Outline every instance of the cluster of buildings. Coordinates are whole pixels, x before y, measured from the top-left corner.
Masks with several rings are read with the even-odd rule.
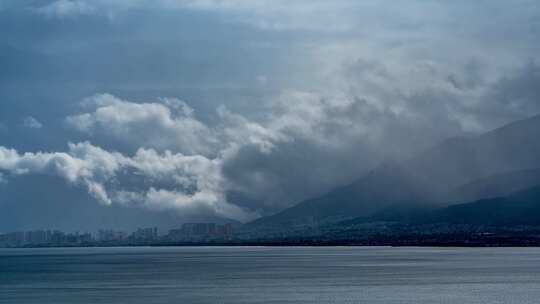
[[[109,230],[99,230],[97,234],[97,241],[102,242],[112,242],[123,241],[127,240],[129,235],[126,232],[122,231],[118,231],[107,229]]]
[[[183,224],[181,229],[176,229],[170,230],[166,237],[168,241],[200,241],[223,240],[230,240],[233,235],[233,225],[229,223],[230,224],[224,224],[222,225],[214,223],[187,223]]]
[[[130,234],[123,231],[107,230],[99,230],[96,239],[97,242],[102,243],[120,243],[118,244],[127,243],[131,244],[146,243],[150,243],[155,242],[159,240],[158,229],[157,227],[152,227],[148,228],[139,228],[135,231]]]
[[[158,240],[158,231],[157,227],[152,227],[154,228],[140,228],[133,232],[130,237],[135,241],[138,241],[149,242]]]
[[[34,231],[2,233],[0,233],[0,247],[18,247],[30,245],[68,245],[72,246],[88,244],[93,241],[93,236],[89,233],[66,233],[56,230],[53,231],[49,230],[34,230]]]
[[[173,229],[164,235],[159,235],[157,227],[143,228],[139,228],[130,234],[122,231],[110,230],[99,230],[96,234],[86,233],[66,233],[56,230],[39,230],[3,233],[0,233],[0,247],[49,246],[98,246],[102,245],[107,246],[137,245],[182,242],[198,242],[222,240],[231,240],[233,236],[233,224],[227,224],[222,225],[214,223],[186,223],[179,229]]]

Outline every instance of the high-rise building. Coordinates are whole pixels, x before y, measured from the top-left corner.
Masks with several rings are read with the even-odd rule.
[[[154,241],[158,239],[158,231],[157,227],[152,227],[154,228],[139,228],[134,232],[131,234],[130,238],[136,241]]]
[[[34,230],[36,231],[30,231],[26,232],[25,237],[25,242],[29,244],[44,244],[49,242],[49,239],[51,235],[51,231],[38,230]]]
[[[127,238],[127,234],[126,233],[121,231],[107,230],[99,230],[98,233],[98,241],[102,242],[121,241],[125,240]]]
[[[217,239],[230,238],[232,235],[232,224],[221,225],[214,223],[184,223],[181,229],[170,230],[168,236],[169,239],[174,241],[185,240],[198,240],[196,241],[205,240]]]

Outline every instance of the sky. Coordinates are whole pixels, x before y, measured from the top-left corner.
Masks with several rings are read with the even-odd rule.
[[[540,4],[534,0],[425,1],[313,0],[0,0],[0,203],[0,230],[45,228],[88,229],[104,226],[115,228],[154,225],[173,226],[181,222],[200,220],[232,220],[247,222],[348,183],[387,160],[404,159],[447,138],[477,134],[540,113]]]

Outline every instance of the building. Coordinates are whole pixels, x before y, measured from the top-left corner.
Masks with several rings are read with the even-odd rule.
[[[51,238],[52,234],[52,232],[50,231],[40,230],[37,230],[33,231],[29,231],[25,233],[25,242],[28,244],[45,244],[49,242]]]
[[[25,241],[25,233],[23,232],[10,232],[8,233],[0,234],[0,246],[5,247],[13,247],[20,246],[24,245]]]
[[[181,229],[174,229],[169,231],[167,238],[170,241],[199,241],[216,240],[220,240],[231,239],[233,232],[233,225],[231,224],[220,225],[215,223],[184,223]]]
[[[158,240],[158,232],[157,227],[154,227],[150,228],[139,228],[134,232],[131,234],[130,239],[134,241],[143,242],[147,242],[154,241]]]
[[[215,234],[216,230],[216,224],[214,223],[187,223],[182,225],[182,229],[186,235],[187,236],[206,236]]]
[[[123,241],[127,239],[127,235],[126,233],[121,231],[107,230],[98,230],[97,240],[101,242],[114,242]]]

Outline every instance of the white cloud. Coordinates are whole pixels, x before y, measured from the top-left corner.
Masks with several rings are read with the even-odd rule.
[[[172,184],[176,186],[165,189],[156,188],[157,193],[189,193],[191,188],[203,189],[196,195],[179,196],[178,201],[165,204],[160,200],[148,204],[148,191],[140,193],[126,189],[117,189],[115,199],[120,202],[136,201],[149,206],[184,206],[186,202],[208,200],[196,205],[213,206],[215,201],[226,203],[225,194],[230,190],[241,190],[264,196],[270,189],[260,191],[270,179],[287,177],[270,177],[260,170],[272,170],[262,163],[253,165],[261,168],[239,167],[237,174],[244,175],[251,170],[258,175],[249,181],[250,189],[242,182],[223,175],[223,167],[239,161],[241,150],[251,149],[271,159],[273,153],[279,152],[284,145],[294,146],[303,151],[315,150],[326,151],[325,158],[344,157],[343,151],[357,151],[363,154],[363,161],[348,158],[358,157],[355,152],[343,160],[359,163],[349,168],[368,168],[375,165],[381,159],[405,154],[433,141],[434,131],[427,130],[413,142],[404,135],[424,129],[425,121],[451,124],[452,117],[446,108],[442,114],[428,108],[416,107],[413,101],[397,99],[390,102],[379,102],[378,95],[369,96],[369,99],[358,97],[354,89],[349,94],[330,92],[326,95],[318,92],[286,91],[267,105],[265,116],[256,121],[222,107],[217,108],[218,120],[215,127],[209,127],[195,117],[192,109],[184,103],[175,99],[162,99],[157,102],[138,103],[124,100],[108,94],[102,94],[86,99],[83,103],[88,112],[68,117],[68,124],[92,136],[104,136],[130,145],[137,152],[130,158],[129,167],[143,176],[153,184]],[[96,197],[102,190],[92,184]],[[373,81],[384,83],[384,77]],[[284,163],[294,160],[283,159]],[[378,151],[378,157],[371,151]]]
[[[537,93],[512,94],[538,88],[538,69],[529,72],[529,76],[510,86],[502,84],[526,58],[538,59],[538,1],[519,1],[519,6],[499,0],[485,1],[406,1],[302,0],[61,0],[51,2],[39,10],[47,16],[64,17],[86,14],[112,15],[135,8],[137,14],[126,14],[126,23],[111,24],[110,29],[127,38],[120,43],[146,54],[169,54],[161,51],[185,41],[194,41],[193,49],[208,48],[208,44],[199,45],[189,28],[177,35],[171,16],[175,10],[198,10],[206,13],[190,16],[208,22],[223,21],[225,39],[210,39],[217,53],[237,53],[227,50],[228,43],[236,45],[259,62],[276,62],[276,66],[244,66],[256,61],[227,60],[234,57],[208,57],[206,51],[196,61],[189,50],[179,61],[172,57],[167,62],[177,67],[179,62],[216,63],[233,62],[235,66],[226,72],[250,70],[246,87],[255,85],[257,89],[282,90],[279,97],[251,112],[256,106],[233,112],[224,107],[219,107],[215,124],[204,123],[188,105],[176,98],[134,102],[106,94],[95,95],[87,99],[80,113],[67,117],[67,124],[95,140],[128,152],[118,160],[107,161],[110,152],[85,154],[91,147],[84,147],[78,156],[74,147],[65,153],[17,154],[21,161],[11,173],[52,172],[85,187],[102,202],[138,203],[142,205],[183,210],[191,206],[215,210],[227,203],[223,196],[228,190],[240,188],[263,197],[277,192],[281,186],[288,204],[294,191],[309,195],[308,187],[325,190],[347,180],[341,176],[353,176],[353,169],[375,166],[380,158],[408,153],[444,138],[465,132],[479,132],[539,111]],[[63,49],[70,55],[94,43],[78,43],[74,31],[51,41],[53,53]],[[199,71],[197,66],[193,74],[197,85],[207,86],[204,80],[214,71]],[[144,187],[137,191],[122,178],[144,179]],[[134,15],[141,18],[142,27],[134,27],[134,32],[124,29]],[[167,11],[164,23],[148,22],[147,18],[159,18],[160,10]],[[28,165],[32,160],[49,163],[43,168]],[[108,48],[103,50],[92,62],[108,57]],[[231,164],[236,172],[226,176],[222,171]],[[108,38],[100,35],[97,44],[108,45]],[[119,166],[111,172],[99,167],[110,167],[114,162]],[[125,73],[112,73],[121,78],[132,79]],[[275,58],[268,58],[268,52],[254,54],[269,49]],[[300,183],[290,183],[295,173]],[[220,212],[238,213],[229,207]],[[217,69],[215,74],[232,75]],[[260,30],[277,30],[269,35]],[[208,31],[208,37],[212,38],[217,32]],[[256,32],[244,27],[257,27]],[[101,163],[97,168],[89,163]],[[248,177],[240,181],[236,176]],[[284,59],[275,59],[284,53]]]
[[[27,116],[29,117],[24,118],[23,122],[23,126],[28,128],[39,129],[43,128],[43,124],[32,116]]]
[[[230,149],[245,146],[253,146],[263,153],[270,153],[278,144],[293,142],[299,139],[306,140],[321,144],[329,144],[342,142],[344,137],[361,136],[369,136],[367,128],[360,119],[375,114],[376,107],[350,95],[322,95],[316,92],[286,91],[268,105],[265,117],[259,121],[254,121],[240,114],[231,112],[224,106],[217,108],[218,120],[215,127],[211,127],[196,119],[193,110],[183,102],[176,99],[162,99],[158,102],[142,103],[131,102],[108,94],[99,94],[87,99],[82,103],[91,111],[67,117],[67,124],[92,136],[103,136],[131,145],[136,149],[140,147],[151,148],[161,151],[169,150],[189,155],[209,157],[217,157]],[[335,134],[338,129],[341,135]],[[388,110],[383,107],[382,112]]]
[[[69,144],[69,152],[46,153],[40,152],[19,154],[15,149],[9,149],[0,146],[0,169],[17,175],[28,174],[48,174],[58,176],[73,184],[81,184],[86,186],[89,192],[100,201],[107,204],[111,203],[101,183],[108,181],[113,178],[122,165],[128,160],[118,153],[110,153],[92,145],[87,143]]]
[[[318,145],[330,145],[341,142],[353,132],[351,126],[356,115],[354,101],[346,100],[325,99],[313,93],[297,92],[287,92],[271,105],[266,119],[256,122],[222,107],[217,110],[220,119],[215,128],[211,128],[196,119],[192,109],[177,99],[162,99],[158,102],[148,103],[135,103],[106,94],[96,95],[82,102],[89,112],[67,117],[68,124],[92,136],[108,136],[114,140],[125,140],[135,147],[134,154],[130,156],[104,150],[87,142],[70,144],[67,152],[46,153],[42,152],[21,154],[14,150],[0,147],[0,170],[14,174],[49,174],[62,177],[70,183],[84,186],[93,197],[105,204],[117,203],[142,205],[152,209],[174,209],[184,212],[211,212],[216,215],[229,217],[241,220],[251,219],[256,213],[244,210],[226,200],[227,191],[243,188],[223,175],[223,165],[238,157],[238,152],[245,148],[253,148],[263,154],[270,155],[283,144],[292,144],[296,141]],[[338,136],[336,130],[351,129]],[[134,187],[129,180],[136,180]]]
[[[341,31],[350,29],[357,23],[357,19],[353,17],[352,13],[359,11],[359,7],[362,9],[370,9],[373,5],[372,1],[362,1],[364,2],[345,0],[336,1],[314,0],[309,1],[287,0],[255,0],[251,1],[233,0],[199,0],[181,1],[163,1],[162,4],[172,7],[189,8],[199,10],[219,11],[233,15],[232,20],[247,23],[264,29],[277,30],[304,30],[329,31]]]
[[[50,174],[62,177],[72,184],[84,186],[93,197],[106,204],[116,203],[141,205],[153,209],[174,209],[183,212],[203,212],[243,220],[256,216],[258,206],[248,206],[249,212],[227,200],[227,193],[232,190],[242,191],[256,198],[268,199],[272,203],[279,199],[281,205],[290,204],[295,186],[306,196],[306,188],[327,189],[377,165],[380,160],[391,157],[403,156],[437,140],[472,129],[485,129],[490,120],[482,116],[482,108],[489,104],[482,100],[492,83],[479,81],[465,72],[456,71],[454,81],[449,81],[436,65],[418,66],[420,72],[408,78],[400,69],[392,71],[378,61],[355,61],[344,67],[337,77],[344,82],[343,86],[329,83],[324,91],[288,90],[264,106],[264,114],[255,120],[229,110],[223,106],[217,109],[217,121],[212,128],[196,118],[194,111],[186,103],[172,98],[142,103],[125,100],[109,94],[96,95],[84,100],[82,113],[67,117],[67,124],[90,136],[103,137],[128,145],[132,154],[123,154],[108,151],[87,142],[70,144],[67,152],[19,154],[16,150],[0,147],[0,170],[13,174]],[[534,65],[526,75],[533,83],[539,77]],[[499,84],[505,91],[497,94],[506,96],[515,86]]]
[[[204,124],[197,120],[192,109],[183,102],[177,99],[163,98],[160,102],[142,103],[129,102],[108,94],[100,94],[87,99],[83,103],[88,107],[93,107],[93,112],[85,113],[67,117],[67,123],[80,131],[112,138],[126,144],[138,147],[150,147],[162,150],[169,149],[188,154],[200,154],[209,155],[215,152],[215,147],[217,140],[211,130]]]
[[[222,124],[220,125],[218,137],[227,141],[224,146],[233,147],[248,145],[256,146],[262,153],[269,153],[274,149],[276,144],[282,142],[287,142],[293,140],[282,133],[277,129],[273,129],[268,126],[250,120],[241,115],[233,113],[223,107],[218,108],[218,115],[222,120]]]
[[[223,196],[211,191],[200,191],[192,195],[165,190],[157,190],[152,188],[146,195],[145,204],[151,208],[164,209],[172,209],[189,210],[206,214],[211,213],[219,216],[236,219],[240,221],[248,221],[256,218],[258,214],[252,213],[246,213],[246,211],[235,205],[228,203]],[[195,210],[191,209],[195,206]]]
[[[94,13],[96,9],[90,2],[82,0],[57,0],[39,8],[37,10],[38,13],[45,15],[49,17],[60,17],[58,18],[70,17],[80,15],[86,15]]]
[[[133,157],[128,157],[116,152],[106,151],[87,142],[69,145],[68,152],[43,153],[43,152],[19,154],[16,150],[0,147],[0,170],[14,175],[35,174],[47,174],[61,177],[71,184],[85,186],[89,193],[103,204],[119,203],[124,204],[139,204],[151,209],[169,209],[181,212],[203,212],[223,217],[245,220],[252,219],[253,214],[228,203],[225,196],[226,186],[220,171],[220,160],[213,160],[200,156],[188,156],[167,151],[161,154],[151,149],[139,149]],[[136,191],[124,188],[123,173],[141,179]],[[165,184],[172,186],[174,190],[158,187]]]
[[[267,30],[304,30],[324,32],[333,32],[348,31],[360,27],[367,21],[375,22],[383,16],[390,16],[404,11],[417,17],[424,10],[410,9],[415,3],[397,5],[380,3],[380,1],[366,0],[362,1],[346,0],[331,1],[323,0],[215,0],[58,0],[39,8],[38,11],[48,16],[64,17],[87,14],[94,14],[108,16],[113,16],[119,13],[134,9],[184,10],[207,11],[219,13],[221,18],[229,22],[241,23]],[[424,4],[424,9],[434,14],[440,13],[440,5]]]

